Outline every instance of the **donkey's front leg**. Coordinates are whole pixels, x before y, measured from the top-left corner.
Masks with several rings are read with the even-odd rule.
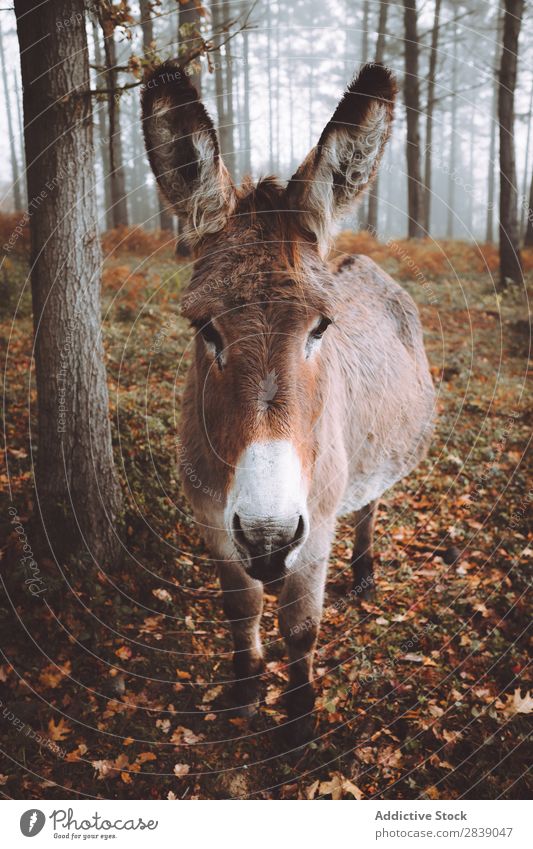
[[[226,616],[230,621],[234,645],[233,666],[235,679],[233,689],[234,713],[239,716],[246,717],[252,716],[257,710],[260,690],[260,675],[263,669],[263,656],[259,629],[263,603],[263,587],[259,582],[251,579],[246,573],[243,567],[236,563],[225,563],[218,572],[223,593],[223,605]]]
[[[312,738],[314,726],[313,710],[315,699],[313,684],[313,660],[322,611],[327,562],[306,565],[300,568],[296,566],[294,572],[285,579],[284,587],[279,600],[279,626],[287,646],[289,663],[289,683],[285,694],[287,711],[290,724],[287,729],[287,738],[299,744]]]
[[[377,510],[378,500],[374,500],[355,513],[355,539],[351,565],[353,576],[353,591],[356,597],[365,600],[371,600],[375,595],[375,586],[373,566],[373,539],[375,519]]]

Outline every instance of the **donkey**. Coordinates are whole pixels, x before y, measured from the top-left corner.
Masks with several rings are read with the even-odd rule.
[[[326,258],[334,223],[342,219],[375,176],[391,126],[396,85],[390,71],[381,65],[365,65],[348,88],[317,143],[285,187],[272,176],[236,188],[222,160],[215,128],[182,67],[167,61],[149,75],[142,94],[144,136],[150,163],[160,188],[178,216],[195,257],[192,278],[181,299],[182,312],[196,332],[181,414],[181,455],[195,474],[182,474],[184,490],[207,545],[218,566],[224,610],[232,628],[235,710],[247,717],[258,707],[263,659],[260,631],[264,587],[279,594],[279,627],[290,657],[286,706],[294,740],[312,734],[314,697],[312,664],[323,602],[327,565],[337,517],[354,512],[356,532],[352,561],[355,597],[367,597],[373,591],[372,542],[376,506],[381,495],[414,468],[426,451],[432,430],[434,396],[417,308],[409,295],[366,256],[351,256],[332,264]]]

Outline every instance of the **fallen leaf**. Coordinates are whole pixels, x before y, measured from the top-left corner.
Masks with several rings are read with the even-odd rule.
[[[190,766],[187,764],[180,763],[182,764],[175,764],[173,771],[176,776],[180,777],[184,776],[188,774],[190,770]]]

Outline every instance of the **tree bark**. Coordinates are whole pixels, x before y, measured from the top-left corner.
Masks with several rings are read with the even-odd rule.
[[[446,233],[447,239],[452,239],[454,235],[455,197],[456,175],[457,145],[457,96],[458,66],[457,33],[457,24],[454,22],[453,31],[453,53],[451,90],[452,88],[451,117],[450,156],[449,160],[448,175],[447,221]]]
[[[12,179],[12,183],[13,203],[15,212],[19,212],[23,210],[23,204],[19,169],[15,145],[15,141],[11,109],[11,101],[9,93],[7,66],[4,53],[3,42],[3,36],[0,21],[0,63],[2,67],[2,74],[5,104],[7,117]]]
[[[441,0],[435,0],[434,15],[432,31],[427,84],[426,126],[425,149],[424,174],[424,229],[427,235],[430,231],[432,176],[432,154],[433,132],[433,122],[436,76],[438,52],[440,20]]]
[[[154,58],[154,35],[152,13],[152,4],[151,0],[140,0],[139,5],[142,32],[143,36],[143,51],[144,57],[147,63],[151,63]],[[173,232],[173,218],[169,210],[167,202],[163,199],[156,187],[159,210],[159,226],[162,231],[166,231]],[[143,157],[143,170],[147,172],[146,158]]]
[[[243,69],[244,73],[243,84],[244,89],[243,104],[244,140],[244,146],[243,169],[245,175],[250,174],[252,169],[251,158],[251,125],[250,102],[250,70],[249,63],[250,59],[249,42],[249,33],[247,27],[242,32],[243,44]]]
[[[528,182],[530,155],[531,132],[532,128],[533,110],[533,86],[530,95],[526,144],[524,164],[523,187],[520,203],[521,214],[520,219],[520,230],[521,236],[525,239],[527,228],[526,216],[531,215],[531,208],[526,201]]]
[[[380,0],[377,41],[376,39],[375,63],[383,63],[384,59],[386,38],[388,6],[390,0]],[[375,179],[370,191],[368,201],[368,205],[367,228],[376,234],[378,227],[378,209],[379,187],[379,174]]]
[[[420,169],[421,157],[421,151],[419,127],[420,104],[419,85],[419,46],[417,30],[417,15],[416,0],[404,0],[405,54],[405,67],[404,96],[407,120],[407,146],[406,150],[408,185],[408,238],[421,238],[424,234],[422,223],[423,219],[423,198]]]
[[[112,204],[109,175],[110,171],[109,156],[109,139],[107,123],[106,109],[107,99],[104,106],[104,101],[97,100],[97,113],[98,117],[97,122],[97,149],[100,151],[102,159],[105,215],[105,226],[108,231],[113,228]],[[92,27],[92,31],[95,63],[98,68],[103,67],[103,60],[99,37],[99,30],[97,25],[93,20]],[[96,85],[96,89],[105,88],[105,80],[101,72],[97,70]]]
[[[213,41],[216,50],[214,54],[214,61],[215,89],[219,142],[222,155],[226,160],[231,152],[233,145],[232,133],[226,112],[225,80],[224,67],[226,59],[221,46],[224,39],[222,32],[223,20],[220,3],[212,2],[212,23],[215,34]]]
[[[520,284],[523,280],[523,276],[519,244],[519,231],[517,209],[518,196],[514,139],[514,101],[517,71],[518,42],[523,11],[523,0],[505,0],[503,38],[503,48],[500,68],[498,98],[498,113],[500,133],[500,222],[499,226],[500,244],[500,287],[505,288],[509,280]]]
[[[89,68],[83,0],[65,0],[35,5],[34,0],[14,0],[21,57],[31,241],[31,273],[38,416],[38,447],[36,477],[37,501],[45,532],[57,557],[88,550],[97,563],[107,567],[120,550],[116,528],[121,512],[121,499],[113,462],[106,379],[101,335],[100,292],[101,255],[97,221]],[[70,21],[68,29],[56,26],[62,19]]]
[[[197,47],[201,42],[201,31],[203,8],[201,4],[196,0],[179,0],[178,13],[178,44],[179,46],[178,55],[181,55]],[[199,99],[202,95],[202,75],[200,58],[196,58],[187,70],[190,72],[190,79],[197,91]]]
[[[226,164],[233,176],[236,172],[235,142],[234,133],[235,124],[234,109],[234,94],[232,60],[229,41],[225,46],[225,55],[226,59],[225,68],[225,108],[228,136],[230,140],[230,147],[227,152]],[[227,24],[231,18],[230,4],[225,0],[222,4],[223,24]]]
[[[107,5],[100,5],[98,11],[100,24],[103,32],[106,74],[106,86],[109,92],[107,96],[108,110],[108,123],[109,137],[108,141],[109,159],[109,178],[111,201],[111,216],[113,227],[128,226],[129,221],[128,214],[125,169],[124,171],[122,140],[120,122],[120,94],[118,82],[116,47],[114,35],[115,23]]]
[[[524,247],[533,247],[533,173],[532,173],[529,196],[526,230],[524,238]]]
[[[500,1],[496,14],[497,21],[496,30],[496,41],[493,71],[493,86],[491,116],[491,127],[488,176],[488,197],[487,206],[486,243],[492,243],[494,239],[495,179],[496,153],[496,134],[498,119],[498,91],[499,85],[498,81],[501,46],[500,44],[502,32],[503,17],[500,13]]]

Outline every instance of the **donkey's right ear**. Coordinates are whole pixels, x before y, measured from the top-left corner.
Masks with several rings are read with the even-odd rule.
[[[235,206],[235,189],[230,176],[221,158],[218,140],[214,125],[184,69],[177,62],[164,62],[146,79],[142,94],[142,114],[145,143],[150,163],[160,189],[185,225],[185,235],[190,243],[195,244],[207,233],[217,232],[224,227]]]

